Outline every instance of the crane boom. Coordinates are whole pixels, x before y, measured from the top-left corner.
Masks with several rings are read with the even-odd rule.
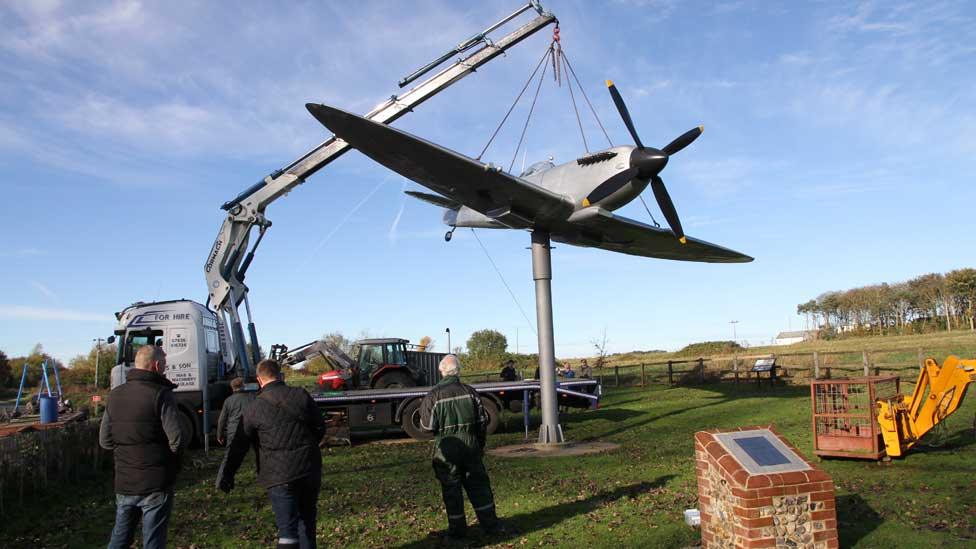
[[[259,346],[248,299],[248,288],[244,283],[245,274],[266,231],[273,224],[264,216],[267,206],[305,181],[309,177],[348,150],[349,144],[333,136],[282,169],[272,173],[222,206],[227,213],[204,266],[208,290],[208,303],[217,310],[219,319],[227,327],[231,341],[228,350],[235,362],[241,364],[245,378],[253,373],[248,365],[258,360]],[[445,61],[453,54],[469,50],[480,42],[484,45],[466,57],[461,58],[400,96],[393,95],[364,116],[369,119],[387,124],[397,119],[427,100],[556,20],[553,14],[544,10],[538,1],[532,0],[511,15],[457,46],[453,51],[440,58],[439,62]],[[485,35],[528,10],[535,10],[538,16],[496,41],[490,41]],[[245,304],[251,350],[249,357],[239,311],[241,303]],[[434,69],[440,63],[436,61],[416,71],[404,80],[409,82]],[[249,241],[255,228],[259,235],[248,252]]]

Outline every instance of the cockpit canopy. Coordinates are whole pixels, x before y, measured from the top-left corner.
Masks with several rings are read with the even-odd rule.
[[[524,171],[520,175],[520,177],[526,177],[537,174],[550,169],[556,165],[550,160],[540,161],[532,164]]]

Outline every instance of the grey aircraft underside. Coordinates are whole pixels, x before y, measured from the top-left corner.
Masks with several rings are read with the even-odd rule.
[[[376,162],[438,194],[407,191],[409,195],[446,209],[443,221],[451,227],[501,228],[548,231],[553,240],[578,246],[598,248],[638,256],[687,261],[719,263],[750,262],[752,257],[711,243],[685,236],[658,174],[667,162],[668,156],[686,146],[702,132],[700,128],[690,131],[661,150],[642,147],[623,106],[622,115],[639,146],[616,146],[560,165],[544,162],[536,163],[518,177],[494,167],[402,131],[329,106],[311,103],[306,105],[311,114],[337,136]],[[611,213],[638,196],[651,183],[654,190],[672,230],[662,229]]]

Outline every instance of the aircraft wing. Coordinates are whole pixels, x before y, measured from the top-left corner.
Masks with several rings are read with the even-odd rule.
[[[407,195],[422,201],[444,208],[451,210],[455,210],[461,207],[461,204],[444,197],[416,191],[404,191]]]
[[[751,262],[753,258],[735,251],[687,236],[687,244],[682,244],[676,239],[671,231],[650,226],[615,214],[600,207],[590,207],[575,212],[562,226],[553,228],[552,239],[560,242],[581,246],[594,247],[631,255],[685,261],[717,263],[738,263]]]
[[[453,201],[473,209],[511,228],[545,227],[556,220],[565,220],[573,211],[573,204],[568,198],[506,173],[499,168],[473,159],[402,131],[325,105],[309,103],[306,107],[313,116],[336,135],[371,159],[401,175],[418,183]]]

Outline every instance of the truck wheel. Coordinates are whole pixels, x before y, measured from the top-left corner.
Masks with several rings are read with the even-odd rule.
[[[188,438],[187,447],[194,447],[198,445],[196,430],[195,426],[196,422],[185,409],[180,409],[179,416],[179,423],[183,436]]]
[[[492,399],[485,397],[481,397],[482,404],[489,417],[488,425],[486,430],[489,435],[494,433],[498,428],[500,420],[500,410],[496,403]]]
[[[403,372],[390,372],[380,377],[375,384],[375,388],[380,389],[392,388],[413,387],[417,385],[412,378]]]
[[[433,434],[420,428],[420,408],[422,400],[418,398],[407,404],[402,413],[401,418],[401,424],[404,431],[412,438],[418,440],[429,440],[433,438]]]

